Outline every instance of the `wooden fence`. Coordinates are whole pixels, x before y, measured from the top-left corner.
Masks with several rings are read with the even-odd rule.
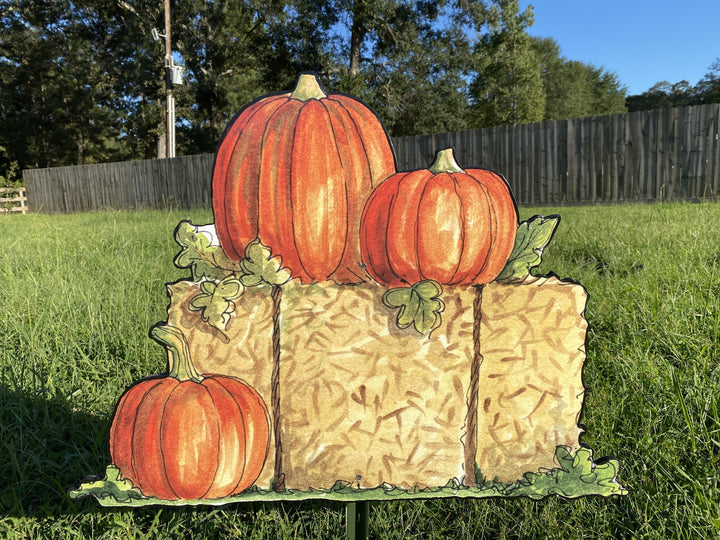
[[[565,120],[397,139],[393,141],[399,160],[399,169],[428,167],[434,151],[452,146],[455,150],[458,163],[465,168],[479,166],[501,172],[508,180],[519,204],[527,205],[548,205],[705,199],[720,198],[720,103],[700,106],[662,109],[624,114]]]
[[[16,188],[0,188],[0,214],[9,213],[17,213],[26,214],[28,210],[26,188],[22,187],[18,187]]]
[[[393,139],[399,171],[429,167],[436,150],[454,146],[458,163],[465,168],[481,167],[496,170],[507,178],[519,204],[526,206],[710,199],[720,198],[720,104],[662,109],[624,114],[520,125]],[[76,212],[105,208],[157,208],[170,205],[188,208],[211,205],[211,174],[214,155],[207,154],[162,160],[152,160],[23,171],[31,211]]]
[[[183,208],[193,208],[211,204],[211,174],[214,158],[214,154],[202,154],[168,159],[142,160],[125,162],[24,170],[23,179],[28,189],[29,204],[31,211],[54,213],[84,212],[106,208],[122,209],[135,208],[161,208],[172,206]]]

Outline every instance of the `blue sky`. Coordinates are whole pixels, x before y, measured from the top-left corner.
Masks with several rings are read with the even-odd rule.
[[[529,3],[534,6],[535,24],[528,30],[531,35],[554,38],[561,48],[561,56],[602,67],[617,74],[622,84],[627,86],[629,95],[642,93],[658,82],[665,80],[674,83],[684,79],[694,86],[707,72],[712,62],[720,56],[720,0],[653,1],[543,0],[528,1],[519,2],[523,10]]]

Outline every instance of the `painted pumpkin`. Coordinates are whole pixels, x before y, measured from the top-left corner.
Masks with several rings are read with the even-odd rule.
[[[152,377],[136,383],[123,394],[116,409],[110,432],[110,450],[113,463],[119,468],[122,477],[129,480],[145,495],[167,500],[216,499],[240,493],[252,485],[261,473],[269,449],[269,415],[261,396],[252,388],[238,378],[218,375],[201,376],[195,371],[189,356],[189,348],[181,330],[167,325],[157,325],[151,331],[151,335],[170,350],[171,368],[168,376]]]
[[[369,274],[380,283],[390,286],[410,285],[429,279],[448,285],[484,284],[493,280],[502,270],[513,248],[518,223],[517,208],[507,183],[500,175],[485,169],[461,169],[455,161],[452,149],[439,151],[432,166],[428,169],[397,173],[380,184],[374,191],[365,206],[361,226],[361,251]]]
[[[326,94],[313,74],[301,74],[293,92],[267,96],[248,105],[232,121],[219,143],[213,171],[213,207],[216,227],[221,245],[230,258],[238,261],[243,258],[246,245],[257,238],[283,259],[283,264],[305,283],[331,279],[339,283],[355,283],[363,280],[358,236],[362,208],[374,186],[395,172],[395,161],[387,134],[375,114],[357,100],[342,94]]]

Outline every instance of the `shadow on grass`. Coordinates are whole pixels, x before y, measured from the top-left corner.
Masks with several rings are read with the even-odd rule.
[[[66,399],[0,386],[0,513],[7,516],[56,515],[75,512],[79,503],[70,500],[66,492],[90,472],[103,470],[108,459],[108,442],[109,418],[84,411],[75,410]]]
[[[75,410],[70,402],[63,398],[13,389],[0,385],[0,515],[11,517],[31,517],[42,518],[91,513],[109,514],[123,510],[102,509],[94,499],[74,500],[69,498],[68,491],[75,488],[88,475],[102,475],[110,461],[108,443],[110,416]],[[344,515],[345,504],[323,501],[275,503],[248,503],[212,508],[204,506],[186,507],[163,511],[168,518],[174,514],[194,514],[198,511],[223,514],[222,507],[234,515],[238,512],[251,522],[269,513],[284,515],[289,522],[308,513],[331,512],[338,518]],[[132,510],[140,520],[147,519],[161,511],[159,507]]]

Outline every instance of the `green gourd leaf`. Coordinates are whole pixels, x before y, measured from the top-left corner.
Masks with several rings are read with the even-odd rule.
[[[242,296],[245,287],[238,277],[233,274],[218,282],[203,281],[200,286],[200,292],[190,301],[189,309],[193,311],[200,311],[202,320],[214,327],[224,331],[227,327],[231,315],[235,308],[235,301]]]
[[[549,244],[560,221],[560,216],[554,215],[548,217],[536,216],[523,222],[518,227],[514,247],[504,268],[496,279],[501,282],[520,281],[527,277],[532,269],[540,265],[545,247]]]
[[[273,257],[270,248],[262,244],[258,238],[256,240],[247,245],[245,251],[245,258],[239,263],[243,274],[240,279],[244,285],[248,287],[255,286],[265,283],[278,286],[284,284],[292,278],[290,270],[282,266],[280,257]]]
[[[239,270],[237,264],[228,258],[220,246],[214,243],[214,225],[197,226],[186,220],[180,222],[175,230],[174,237],[176,242],[181,246],[181,250],[174,259],[174,264],[179,268],[190,268],[193,281],[199,281],[203,279],[220,280]]]
[[[429,333],[441,324],[441,313],[444,309],[445,305],[439,297],[442,293],[442,287],[438,282],[431,280],[425,280],[408,287],[396,288],[390,290],[383,295],[383,302],[390,308],[399,309],[396,319],[396,323],[399,328],[404,329],[412,325],[421,334]]]
[[[100,500],[109,500],[119,503],[130,503],[133,501],[148,500],[138,489],[134,487],[130,480],[122,479],[119,468],[113,465],[108,465],[106,469],[106,474],[104,478],[95,478],[81,484],[77,489],[70,491],[69,496],[74,499],[78,499],[93,496]]]

